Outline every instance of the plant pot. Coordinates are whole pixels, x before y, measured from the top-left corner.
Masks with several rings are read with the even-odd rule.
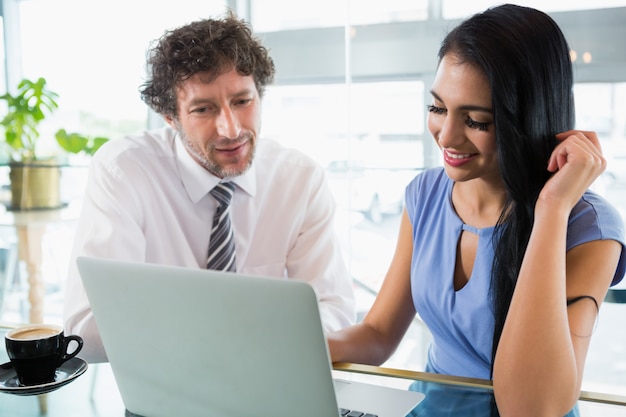
[[[11,210],[17,210],[55,209],[62,206],[60,195],[60,185],[61,167],[49,161],[37,161],[28,163],[11,163],[9,175],[11,186]]]

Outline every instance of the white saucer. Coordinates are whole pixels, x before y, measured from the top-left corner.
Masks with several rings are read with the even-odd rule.
[[[69,383],[86,371],[88,366],[86,362],[80,358],[74,357],[61,365],[56,371],[55,381],[49,383],[25,386],[20,384],[15,370],[10,362],[0,365],[0,392],[18,395],[39,395],[53,391]]]

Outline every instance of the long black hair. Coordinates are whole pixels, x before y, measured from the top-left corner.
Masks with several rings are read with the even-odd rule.
[[[474,66],[486,76],[490,85],[499,168],[506,188],[507,201],[494,230],[494,255],[491,283],[495,320],[492,350],[492,373],[494,359],[534,220],[534,208],[540,191],[551,175],[547,170],[548,159],[556,144],[555,134],[574,128],[573,76],[568,44],[556,22],[546,14],[531,8],[505,4],[475,15],[464,21],[446,36],[439,51],[440,60],[447,54],[452,54],[462,62]]]

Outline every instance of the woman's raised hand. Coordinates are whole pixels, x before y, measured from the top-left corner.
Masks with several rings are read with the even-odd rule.
[[[558,204],[567,204],[571,209],[587,189],[602,173],[606,167],[606,161],[602,154],[600,142],[595,132],[575,130],[571,130],[557,134],[556,138],[560,141],[553,151],[549,160],[547,170],[554,173],[545,185],[540,194],[540,200]]]

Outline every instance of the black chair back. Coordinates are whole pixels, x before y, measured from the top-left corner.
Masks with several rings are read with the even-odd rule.
[[[610,288],[604,300],[606,302],[611,303],[626,304],[626,288],[620,288],[618,289]]]

